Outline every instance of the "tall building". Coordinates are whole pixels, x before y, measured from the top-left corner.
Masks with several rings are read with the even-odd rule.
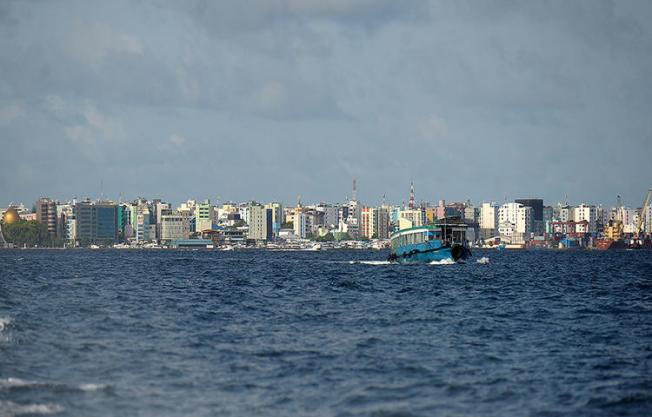
[[[206,200],[204,203],[200,203],[196,205],[195,210],[195,228],[197,232],[201,232],[205,230],[213,230],[214,212],[213,207],[210,203],[210,200]]]
[[[525,206],[519,203],[507,203],[499,208],[499,233],[513,242],[522,242],[529,239],[529,235],[532,231],[533,218],[533,210],[531,207]]]
[[[78,240],[82,245],[91,244],[112,244],[118,241],[118,220],[117,205],[111,202],[94,202],[86,201],[75,204],[75,216],[76,218],[75,233]]]
[[[385,239],[389,238],[390,224],[389,210],[385,207],[381,207],[377,209],[377,226],[376,237],[379,239]]]
[[[279,232],[284,221],[284,215],[283,204],[276,202],[265,204],[265,208],[272,211],[272,230],[273,234],[278,235]]]
[[[576,232],[581,233],[592,233],[597,231],[597,210],[596,206],[592,205],[585,204],[581,204],[578,206],[573,208],[573,220],[576,222],[581,222],[586,221],[588,224],[588,230],[580,229],[582,230],[576,230]]]
[[[327,227],[332,228],[337,227],[339,220],[339,207],[325,204],[321,204],[316,207],[316,211],[323,212],[323,217],[322,224]]]
[[[249,228],[248,235],[248,239],[259,241],[268,241],[272,239],[273,233],[273,210],[257,204],[253,204],[248,207],[248,224]]]
[[[38,222],[47,226],[48,234],[51,236],[57,236],[57,205],[55,201],[49,198],[44,197],[39,199],[36,203],[36,219]]]
[[[409,210],[401,210],[399,213],[399,229],[405,229],[413,227],[422,226],[423,224],[423,216],[421,210],[413,210],[407,209]]]
[[[302,211],[299,208],[295,211],[293,223],[294,235],[302,239],[308,238],[310,234],[310,227],[307,214]]]
[[[377,215],[378,211],[376,208],[368,207],[361,208],[360,223],[359,233],[361,238],[371,239],[376,237],[375,234],[377,230],[378,226],[378,217]]]
[[[499,220],[499,210],[496,204],[492,202],[493,203],[483,202],[480,211],[479,219],[480,227],[480,237],[484,239],[490,238],[496,236],[498,230]]]
[[[141,200],[138,203],[131,206],[131,216],[132,238],[137,243],[147,242],[156,238],[155,234],[150,233],[151,229],[150,227],[152,218],[150,206],[147,201]]]
[[[516,199],[515,202],[521,204],[526,207],[531,207],[533,210],[532,227],[532,231],[536,234],[543,234],[545,225],[544,218],[544,208],[543,199],[529,198],[531,199]]]
[[[188,212],[183,212],[168,210],[166,211],[162,211],[160,217],[160,241],[166,243],[176,240],[183,239],[188,239],[190,234],[190,218]]]
[[[378,208],[364,207],[361,210],[360,219],[359,236],[368,239],[387,239],[389,236],[389,213],[387,209],[383,207]]]

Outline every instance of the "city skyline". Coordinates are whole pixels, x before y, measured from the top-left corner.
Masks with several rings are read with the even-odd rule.
[[[300,199],[302,204],[311,205],[323,203],[328,204],[337,204],[352,200],[352,193],[350,189],[348,193],[343,193],[341,198],[334,200],[319,199],[315,200],[306,200],[299,194],[292,200],[287,201],[277,198],[262,199],[254,197],[242,199],[223,197],[219,193],[207,194],[200,196],[188,196],[184,199],[178,200],[169,199],[166,195],[153,195],[149,193],[139,193],[138,195],[128,196],[123,193],[114,196],[101,192],[95,195],[80,195],[58,196],[45,193],[41,193],[29,200],[14,200],[8,199],[0,200],[0,208],[5,208],[15,205],[23,204],[28,205],[40,198],[51,198],[56,201],[65,202],[74,200],[81,201],[88,199],[94,201],[130,202],[140,199],[158,199],[176,205],[192,200],[199,202],[210,200],[212,204],[240,203],[255,202],[261,203],[272,202],[278,202],[290,206],[296,205]],[[526,198],[542,199],[547,206],[590,204],[605,207],[616,207],[619,200],[623,206],[639,207],[645,194],[640,194],[638,202],[634,195],[630,200],[618,193],[612,201],[603,202],[590,199],[574,199],[573,196],[566,195],[559,199],[553,201],[542,198],[538,194],[522,195],[506,195],[501,198],[477,199],[472,198],[454,199],[449,199],[444,196],[437,196],[429,198],[423,197],[417,190],[415,200],[417,205],[422,203],[435,204],[442,200],[448,203],[460,202],[465,203],[469,200],[474,206],[487,202],[500,204]],[[405,193],[405,197],[397,201],[391,200],[384,195],[372,199],[360,198],[366,194],[357,189],[358,196],[357,201],[370,206],[379,206],[384,203],[394,206],[408,206],[409,200],[409,190]]]
[[[178,3],[154,0],[136,3],[118,1],[100,4],[73,1],[62,3],[4,2],[0,7],[0,192],[0,204],[32,201],[44,194],[56,198],[99,196],[102,181],[104,196],[159,196],[176,202],[192,197],[294,202],[299,194],[306,201],[342,201],[349,193],[351,177],[360,180],[359,200],[375,203],[383,196],[396,203],[406,199],[406,186],[415,181],[418,200],[499,201],[538,196],[551,203],[565,200],[613,205],[619,194],[628,205],[638,205],[650,183],[646,170],[652,150],[652,121],[648,116],[651,86],[652,6],[649,2],[514,2],[364,1],[317,2],[310,0],[251,1],[245,6],[236,1]]]

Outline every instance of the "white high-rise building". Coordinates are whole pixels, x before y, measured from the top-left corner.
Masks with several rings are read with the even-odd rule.
[[[580,230],[576,230],[576,232],[581,233],[591,233],[596,231],[597,219],[597,209],[595,206],[586,204],[581,204],[578,206],[573,208],[573,220],[578,223],[584,221],[588,222],[588,230],[583,230],[583,227],[579,226]]]
[[[515,202],[513,203],[507,203],[500,207],[499,212],[499,228],[506,230],[508,228],[507,224],[510,224],[513,230],[515,239],[519,237],[523,240],[527,240],[528,236],[532,231],[533,225],[533,209],[530,207]]]
[[[499,210],[495,203],[483,202],[480,211],[479,219],[480,227],[480,234],[482,238],[487,238],[491,237],[495,235],[498,228],[499,218]]]

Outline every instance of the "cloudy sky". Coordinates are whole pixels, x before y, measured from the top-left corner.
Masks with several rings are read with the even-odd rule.
[[[571,202],[613,203],[618,193],[631,205],[639,204],[652,181],[652,1],[520,1],[270,0],[174,1],[0,1],[0,9],[0,206],[17,200],[29,204],[42,194],[61,199],[99,195],[102,183],[105,196],[163,198],[175,203],[188,198],[295,202],[298,195],[305,201],[340,201],[350,195],[351,181],[357,177],[359,198],[368,203],[406,200],[410,181],[414,181],[418,200],[495,200],[539,196],[551,204],[568,197]]]

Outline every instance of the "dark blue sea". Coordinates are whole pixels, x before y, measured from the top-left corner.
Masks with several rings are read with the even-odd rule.
[[[218,251],[0,250],[0,416],[481,416],[652,416],[652,252],[477,252],[466,264],[401,266],[383,264],[384,252],[344,251],[322,252]]]

